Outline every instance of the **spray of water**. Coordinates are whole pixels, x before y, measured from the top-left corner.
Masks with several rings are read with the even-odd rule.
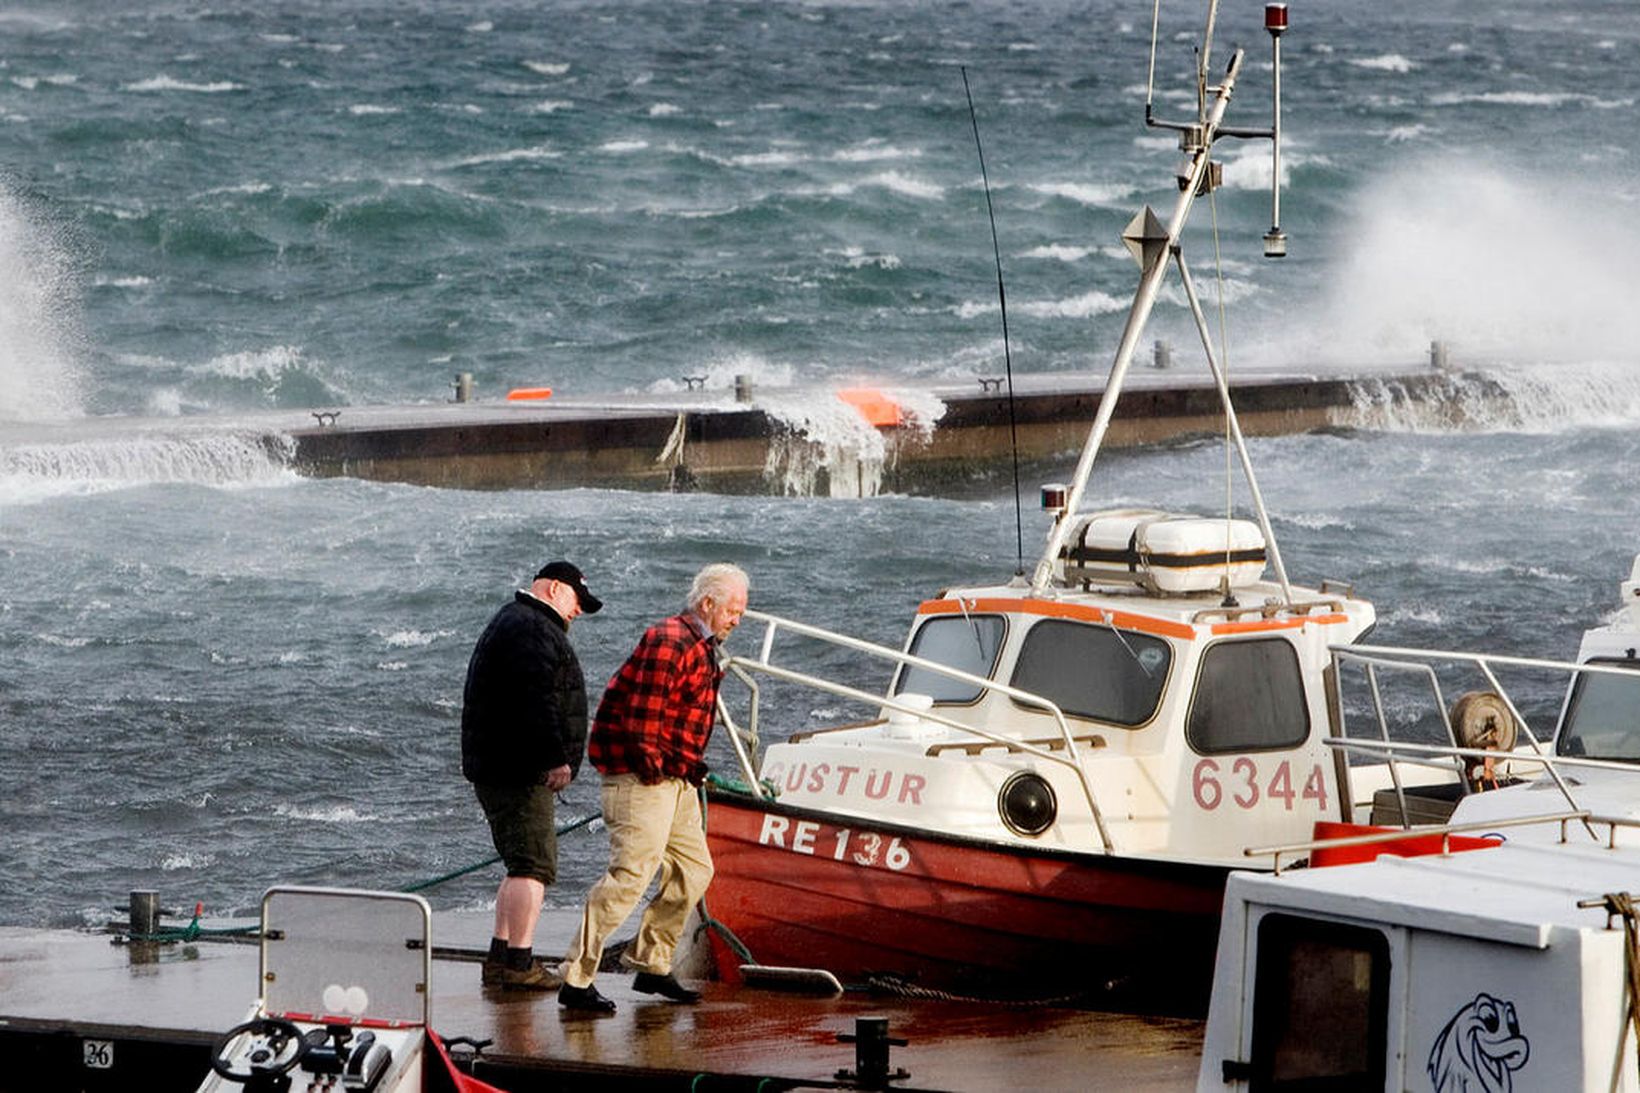
[[[1371,183],[1360,195],[1355,213],[1343,232],[1319,326],[1330,342],[1316,350],[1333,359],[1420,359],[1435,339],[1449,343],[1459,358],[1522,361],[1632,360],[1638,355],[1626,321],[1640,283],[1640,270],[1631,259],[1640,238],[1634,227],[1633,207],[1582,180],[1530,178],[1522,172],[1443,160],[1425,160],[1405,165]]]
[[[75,349],[84,342],[80,334],[79,287],[68,247],[30,211],[29,207],[0,182],[0,420],[21,421],[57,420],[81,414]]]

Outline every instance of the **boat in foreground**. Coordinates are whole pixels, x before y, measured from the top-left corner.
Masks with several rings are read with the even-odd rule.
[[[1270,137],[1279,180],[1279,61],[1286,6],[1268,5],[1264,22],[1275,48],[1275,119],[1267,130],[1230,130],[1222,121],[1244,60],[1238,48],[1217,80],[1208,75],[1216,4],[1211,4],[1198,67],[1198,112],[1184,123],[1146,122],[1179,133],[1178,204],[1166,221],[1146,207],[1124,235],[1142,274],[1097,413],[1071,483],[1042,490],[1052,523],[1035,569],[1010,578],[942,590],[920,604],[903,647],[895,650],[756,611],[746,617],[763,628],[758,651],[728,658],[728,668],[750,688],[743,724],[723,708],[745,789],[711,791],[707,833],[718,868],[709,902],[722,967],[817,966],[849,981],[896,982],[908,989],[1037,996],[1122,990],[1144,1003],[1191,1010],[1204,1005],[1225,879],[1249,846],[1308,838],[1316,820],[1354,820],[1379,789],[1441,782],[1461,792],[1462,773],[1451,764],[1394,766],[1381,756],[1351,764],[1327,745],[1342,720],[1330,689],[1331,649],[1361,640],[1375,624],[1374,607],[1338,581],[1303,588],[1289,581],[1180,240],[1194,202],[1218,183],[1212,150],[1220,137]],[[1227,442],[1239,459],[1249,504],[1209,516],[1137,508],[1084,510],[1083,499],[1136,347],[1170,266],[1176,268],[1221,399]],[[857,706],[863,719],[761,745],[767,701],[798,686]],[[1265,253],[1285,253],[1276,198]]]

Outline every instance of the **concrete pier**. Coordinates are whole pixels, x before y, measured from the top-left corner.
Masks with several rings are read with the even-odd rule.
[[[758,391],[748,404],[731,392],[690,390],[663,397],[556,397],[536,403],[482,402],[400,408],[343,408],[332,418],[288,431],[295,444],[294,465],[303,473],[473,489],[598,487],[750,493],[812,492],[837,496],[869,495],[879,491],[930,492],[1007,470],[1014,450],[1025,463],[1072,457],[1081,449],[1103,394],[1104,377],[1062,374],[1016,377],[1012,413],[1000,381],[873,389],[904,411],[898,424],[868,425],[862,416],[851,430],[815,428],[827,404],[844,417],[857,412],[832,389]],[[1438,402],[1451,397],[1454,374],[1432,371],[1397,373],[1367,371],[1342,377],[1279,372],[1247,373],[1232,379],[1232,393],[1244,433],[1259,437],[1362,424],[1363,402]],[[1223,434],[1218,396],[1210,380],[1150,370],[1130,377],[1105,443],[1121,447]],[[802,486],[791,485],[796,465],[807,467]]]

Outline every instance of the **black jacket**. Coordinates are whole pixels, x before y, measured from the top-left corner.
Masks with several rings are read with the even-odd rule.
[[[462,771],[467,780],[488,785],[517,786],[539,783],[547,771],[566,764],[578,772],[587,737],[587,699],[583,672],[569,641],[566,622],[547,605],[522,591],[496,613],[475,645],[468,667],[462,716]]]

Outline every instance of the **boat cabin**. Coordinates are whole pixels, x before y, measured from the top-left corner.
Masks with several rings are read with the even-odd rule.
[[[1464,852],[1407,857],[1387,855],[1367,863],[1270,874],[1237,872],[1228,879],[1198,1091],[1427,1090],[1433,1093],[1520,1089],[1640,1090],[1640,1067],[1626,993],[1628,969],[1635,960],[1633,908],[1622,895],[1640,888],[1640,854],[1634,830],[1626,830],[1615,847],[1515,841]]]
[[[1351,818],[1352,804],[1340,801],[1337,759],[1322,741],[1334,731],[1326,683],[1330,645],[1355,641],[1374,625],[1373,607],[1346,589],[1290,590],[1264,579],[1264,538],[1253,522],[1127,510],[1081,515],[1067,538],[1053,581],[1040,591],[1015,583],[947,590],[920,605],[901,653],[875,649],[891,676],[885,691],[852,693],[878,707],[867,721],[797,734],[766,748],[758,774],[787,804],[1001,842],[1243,865],[1247,845],[1308,836],[1315,820]],[[771,665],[774,633],[790,628],[823,640],[834,635],[748,612],[770,626],[760,659],[735,658],[753,669]],[[787,670],[782,678],[816,682]]]

